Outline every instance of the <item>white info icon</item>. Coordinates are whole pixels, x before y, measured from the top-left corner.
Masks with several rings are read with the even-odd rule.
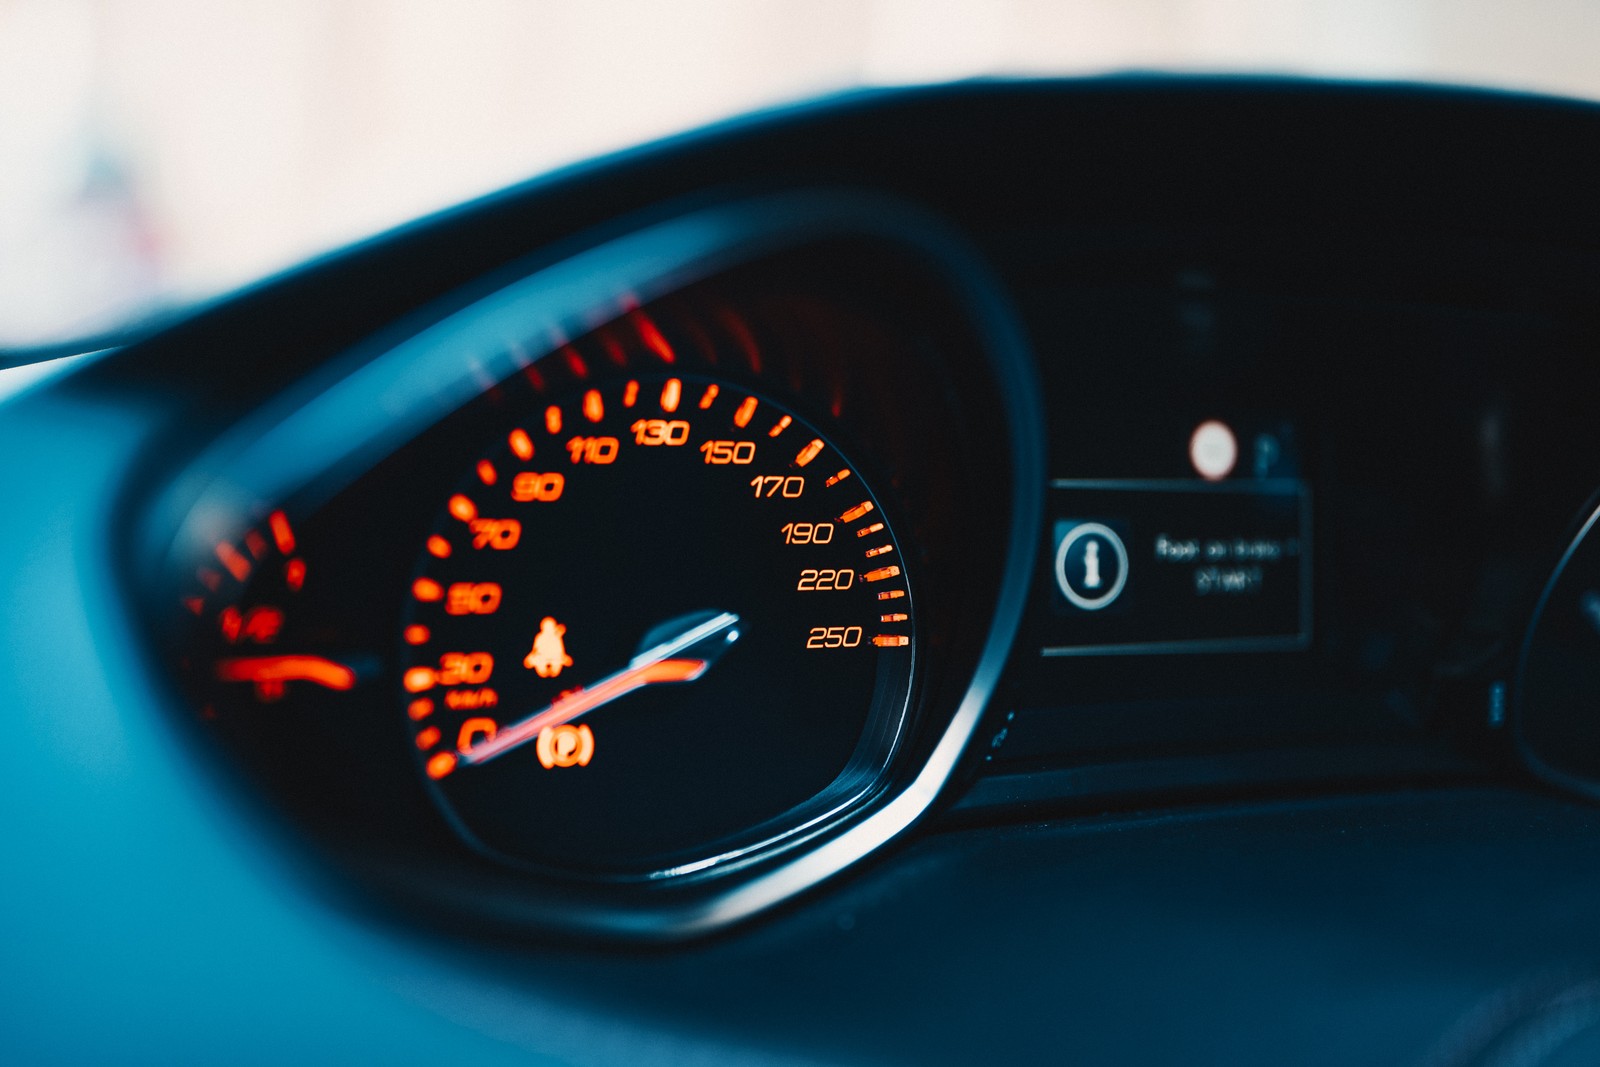
[[[1055,558],[1056,579],[1061,592],[1073,606],[1084,611],[1098,611],[1116,601],[1125,588],[1129,566],[1128,556],[1122,540],[1112,529],[1101,523],[1085,522],[1074,526],[1060,539]]]

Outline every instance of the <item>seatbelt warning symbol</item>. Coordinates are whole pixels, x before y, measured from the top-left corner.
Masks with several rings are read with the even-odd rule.
[[[524,659],[525,667],[533,669],[540,678],[556,678],[564,669],[573,665],[573,661],[566,652],[563,639],[567,628],[548,616],[543,618],[530,651]]]

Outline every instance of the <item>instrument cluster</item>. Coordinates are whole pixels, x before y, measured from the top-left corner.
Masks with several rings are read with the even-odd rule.
[[[1589,496],[1600,483],[1600,436],[1575,399],[1600,388],[1599,331],[1584,288],[1537,287],[1495,239],[1411,238],[1259,214],[1261,197],[1227,175],[1209,175],[1206,198],[1145,197],[1188,219],[1105,221],[1052,186],[1013,175],[1018,198],[976,198],[892,153],[850,190],[707,192],[666,148],[634,172],[641,213],[577,211],[590,179],[488,208],[225,306],[152,345],[135,376],[142,386],[194,376],[193,337],[236,342],[239,378],[218,374],[134,499],[129,570],[196,756],[258,821],[385,898],[439,916],[560,933],[669,938],[714,930],[787,900],[884,848],[931,814],[948,826],[1304,791],[1338,791],[1533,774],[1585,793],[1600,779],[1587,684],[1597,622]],[[776,124],[742,145],[757,173],[790,131]],[[519,244],[539,204],[573,227]],[[436,248],[472,249],[474,265],[434,271]],[[818,137],[843,157],[855,141],[824,124]],[[1240,204],[1238,218],[1211,215],[1216,198]]]
[[[726,243],[665,281],[640,273],[561,318],[562,280],[534,270],[403,338],[382,338],[338,384],[319,383],[198,462],[167,572],[180,591],[168,645],[202,745],[218,745],[268,807],[345,868],[379,871],[386,891],[558,928],[629,932],[656,914],[658,933],[713,924],[767,892],[780,898],[835,869],[816,853],[870,847],[916,815],[976,724],[981,670],[994,672],[1023,601],[1014,537],[1030,539],[1031,392],[1002,384],[1027,373],[970,266],[915,228],[897,233],[841,204],[775,203],[766,218],[816,212],[777,241],[753,236],[733,263]],[[375,409],[394,414],[400,393],[417,409],[362,422]]]

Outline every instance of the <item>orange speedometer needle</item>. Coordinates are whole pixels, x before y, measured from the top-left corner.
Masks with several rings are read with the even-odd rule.
[[[274,656],[228,658],[217,661],[216,674],[221,681],[254,683],[263,697],[268,698],[281,694],[284,683],[291,681],[307,681],[338,691],[350,690],[356,682],[356,672],[349,667],[321,657],[305,655],[278,655]]]
[[[471,746],[461,754],[463,764],[479,765],[537,738],[544,729],[559,726],[644,687],[655,684],[691,682],[699,678],[738,637],[739,615],[724,612],[700,623],[704,616],[694,616],[695,623],[676,636],[658,643],[634,656],[627,667],[596,683],[564,694],[544,709],[497,731],[494,735]]]

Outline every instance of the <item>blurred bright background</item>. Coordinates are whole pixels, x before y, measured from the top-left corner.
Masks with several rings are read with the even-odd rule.
[[[989,0],[675,0],[651,3],[623,0],[0,0],[0,349],[88,335],[239,285],[298,260],[551,168],[755,108],[859,86],[927,82],[989,74],[1090,74],[1130,70],[1266,72],[1463,83],[1600,98],[1600,0]]]

